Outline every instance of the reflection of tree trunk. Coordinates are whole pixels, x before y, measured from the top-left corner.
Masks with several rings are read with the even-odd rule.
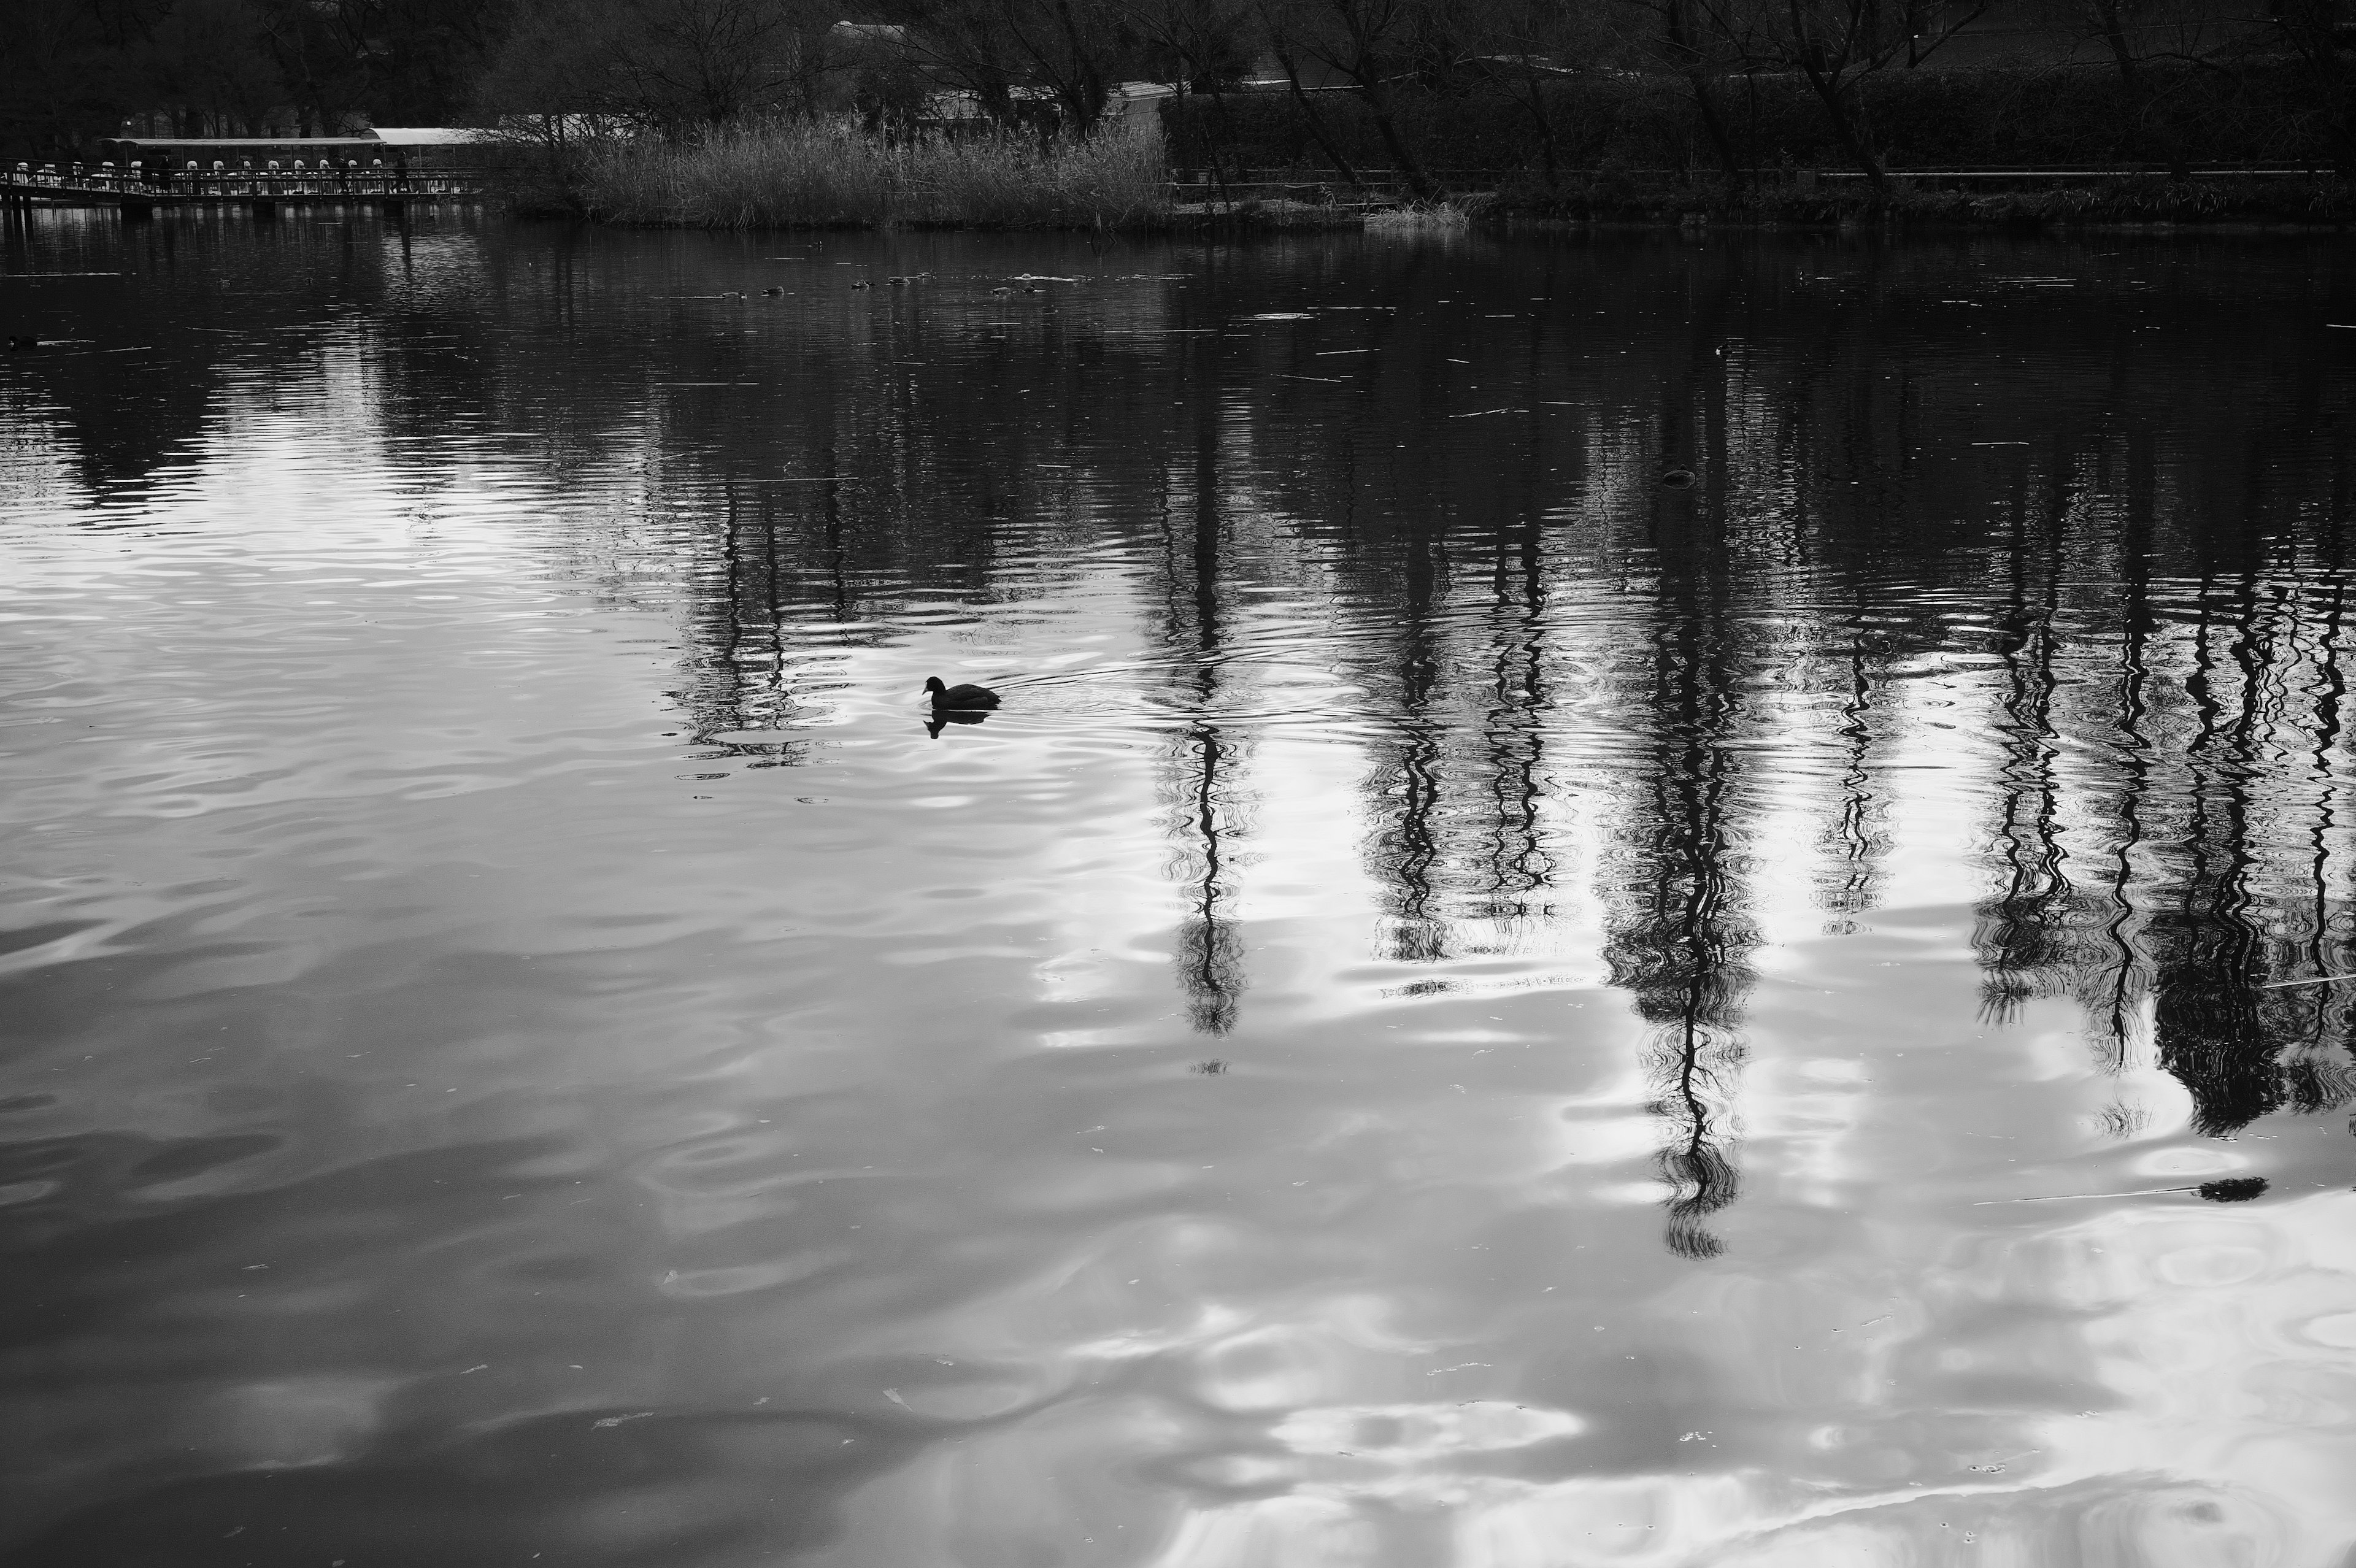
[[[1545,671],[1544,584],[1538,526],[1533,517],[1519,528],[1519,547],[1512,558],[1501,552],[1496,571],[1496,597],[1501,624],[1494,687],[1495,702],[1484,729],[1495,808],[1489,870],[1492,918],[1515,918],[1526,912],[1525,895],[1546,887],[1551,868],[1542,846],[1537,806],[1545,789],[1539,774],[1544,744],[1541,717],[1548,700]],[[1518,635],[1503,635],[1508,615],[1519,621]]]
[[[2030,594],[2027,496],[2017,497],[2008,554],[2011,588],[1997,642],[2007,683],[2002,728],[2005,748],[1998,841],[2007,880],[1980,947],[1987,977],[1986,1010],[1996,1021],[2008,1021],[2019,1004],[2063,971],[2069,887],[2057,830],[2058,808],[2052,705],[2055,689],[2053,621],[2059,607],[2061,518],[2068,512],[2067,493],[2056,493],[2038,555],[2041,592]]]
[[[841,485],[835,448],[830,441],[822,447],[822,474],[821,500],[828,552],[830,581],[837,625],[849,625],[852,620],[851,604],[847,574],[844,531],[841,502]]]
[[[2112,917],[2103,928],[2112,975],[2103,995],[2102,1033],[2110,1071],[2123,1071],[2126,1064],[2134,1009],[2140,998],[2140,964],[2136,945],[2135,855],[2144,839],[2142,805],[2151,765],[2145,724],[2148,709],[2147,651],[2158,629],[2149,603],[2149,570],[2155,489],[2155,458],[2148,437],[2131,438],[2127,454],[2126,528],[2119,549],[2124,576],[2116,730],[2122,759],[2112,871]]]
[[[1196,725],[1191,735],[1198,769],[1193,802],[1193,827],[1200,840],[1201,872],[1194,906],[1182,936],[1181,957],[1193,1026],[1201,1032],[1223,1036],[1235,1026],[1241,990],[1242,947],[1226,918],[1220,809],[1225,756],[1217,727],[1205,723]]]
[[[1179,811],[1180,830],[1194,838],[1191,906],[1181,926],[1177,964],[1194,1027],[1202,1033],[1225,1034],[1234,1027],[1245,982],[1242,948],[1227,912],[1228,771],[1235,753],[1215,723],[1199,717],[1185,740],[1192,777]],[[1192,591],[1183,611],[1173,599],[1170,645],[1192,656],[1192,695],[1199,709],[1209,710],[1217,697],[1222,613],[1219,597],[1223,541],[1217,486],[1217,429],[1215,406],[1205,410],[1198,423],[1194,479],[1194,512],[1187,568]],[[1192,639],[1184,636],[1183,623],[1193,620]]]
[[[2335,537],[2329,567],[2332,574],[2321,635],[2312,655],[2319,667],[2315,742],[2309,756],[2318,788],[2315,820],[2308,844],[2310,928],[2303,959],[2307,974],[2345,973],[2348,969],[2346,933],[2335,931],[2334,908],[2345,906],[2344,880],[2332,876],[2331,834],[2337,783],[2332,761],[2339,746],[2345,685],[2338,662],[2346,591]],[[2344,1055],[2349,1050],[2350,1004],[2333,996],[2334,987],[2304,987],[2313,994],[2302,1036],[2310,1050],[2296,1065],[2291,1088],[2302,1110],[2318,1110],[2345,1103],[2351,1083],[2325,1084],[2313,1054],[2336,1045]]]
[[[1683,538],[1655,537],[1654,554],[1663,564],[1657,622],[1648,659],[1654,732],[1640,803],[1620,836],[1629,847],[1611,855],[1616,869],[1608,885],[1606,959],[1613,984],[1631,992],[1640,1015],[1652,1028],[1648,1064],[1661,1090],[1653,1109],[1674,1125],[1657,1167],[1671,1189],[1664,1241],[1680,1257],[1707,1258],[1723,1250],[1706,1222],[1738,1197],[1737,1173],[1719,1147],[1730,1081],[1742,1058],[1741,1002],[1751,976],[1744,956],[1758,940],[1736,864],[1734,813],[1739,770],[1730,741],[1742,704],[1732,639],[1737,624],[1720,517],[1697,520]]]
[[[1430,912],[1431,871],[1440,856],[1435,825],[1440,788],[1440,747],[1427,712],[1438,684],[1440,662],[1431,640],[1430,618],[1436,577],[1428,542],[1411,541],[1408,567],[1405,645],[1401,667],[1401,723],[1406,741],[1399,760],[1399,816],[1392,845],[1391,867],[1396,880],[1394,955],[1401,962],[1438,962],[1448,956],[1444,926]]]
[[[2240,712],[2229,726],[2216,690],[2217,662],[2212,645],[2211,580],[2204,577],[2194,637],[2194,667],[2185,685],[2197,711],[2197,730],[2186,753],[2192,769],[2190,817],[2187,829],[2188,862],[2172,922],[2174,937],[2160,970],[2156,1014],[2158,1064],[2183,1083],[2194,1101],[2193,1126],[2206,1136],[2226,1136],[2276,1107],[2284,1097],[2273,1044],[2265,1036],[2254,1004],[2257,954],[2246,911],[2250,905],[2246,749],[2259,695],[2254,684],[2244,681]],[[2244,663],[2241,645],[2253,633],[2245,612],[2238,616],[2233,662]]]
[[[1847,745],[1841,779],[1841,804],[1837,833],[1842,869],[1840,885],[1826,903],[1846,918],[1864,912],[1876,901],[1877,860],[1879,846],[1874,820],[1877,811],[1869,757],[1874,741],[1871,720],[1874,693],[1861,625],[1853,619],[1848,663],[1848,691],[1841,710],[1841,731]]]

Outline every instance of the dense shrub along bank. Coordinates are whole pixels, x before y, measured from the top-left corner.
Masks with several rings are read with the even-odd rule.
[[[2326,128],[2295,66],[2266,59],[2233,71],[2148,65],[2149,105],[2134,100],[2109,67],[1889,70],[1859,84],[1872,145],[1891,169],[1997,165],[2094,165],[2165,162],[2169,145],[2192,163],[2327,161]],[[1484,84],[1451,93],[1395,90],[1390,110],[1404,140],[1430,169],[1500,174],[1541,169],[1550,140],[1556,168],[1721,169],[1722,161],[1683,78],[1599,73],[1523,86]],[[1350,91],[1310,93],[1306,109],[1288,93],[1194,94],[1164,106],[1172,162],[1181,167],[1331,170],[1319,133],[1355,168],[1387,168],[1393,161],[1365,103]],[[1741,169],[1847,166],[1821,104],[1800,75],[1760,73],[1719,78],[1711,84]]]
[[[1161,143],[1151,137],[1115,134],[1077,142],[1042,142],[1027,135],[890,144],[844,123],[791,122],[715,133],[694,144],[634,142],[581,150],[539,173],[536,188],[520,197],[528,209],[570,211],[616,223],[721,229],[919,225],[1022,228],[1152,227],[1167,220],[1171,203]]]
[[[2356,185],[2332,176],[2241,176],[2176,181],[2158,174],[2040,189],[1988,192],[1900,187],[1879,199],[1861,180],[1810,188],[1773,182],[1737,185],[1707,176],[1684,185],[1608,174],[1564,178],[1549,187],[1527,180],[1475,201],[1477,219],[1493,227],[1565,220],[1576,223],[1681,223],[1688,220],[1825,227],[1894,222],[1911,228],[2194,225],[2349,228],[2356,225]]]

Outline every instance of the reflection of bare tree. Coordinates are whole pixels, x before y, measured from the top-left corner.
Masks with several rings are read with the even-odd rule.
[[[1552,688],[1546,663],[1545,618],[1547,596],[1538,523],[1530,517],[1501,539],[1496,568],[1492,696],[1482,731],[1493,804],[1483,891],[1489,899],[1488,918],[1500,922],[1516,921],[1533,914],[1532,897],[1548,889],[1554,868],[1540,828],[1539,803],[1547,788],[1543,775],[1544,719]]]
[[[1613,319],[1512,327],[1532,389],[1567,394],[1511,417],[1471,419],[1410,451],[1394,436],[1434,427],[1463,326],[1416,311],[1368,319],[1346,389],[1330,361],[1300,377],[1282,339],[1183,338],[1192,347],[1137,355],[1105,338],[1106,380],[1064,339],[990,336],[978,348],[991,372],[930,383],[920,409],[906,370],[932,350],[916,316],[869,343],[817,339],[797,395],[741,411],[738,392],[676,397],[673,502],[701,484],[712,499],[692,520],[698,592],[690,704],[703,734],[789,717],[813,633],[845,641],[916,595],[997,599],[1094,566],[1055,547],[1126,526],[1120,508],[1074,508],[1059,538],[1047,490],[1077,471],[1033,460],[1116,415],[1090,389],[1136,388],[1136,411],[1185,409],[1192,462],[1143,440],[1084,442],[1098,497],[1169,492],[1156,636],[1175,665],[1162,790],[1184,904],[1173,965],[1199,1028],[1231,1029],[1247,981],[1235,924],[1242,773],[1255,730],[1231,712],[1242,573],[1299,570],[1298,599],[1332,606],[1333,659],[1371,704],[1364,795],[1383,953],[1436,966],[1482,952],[1481,931],[1544,920],[1560,877],[1547,837],[1561,775],[1597,777],[1612,967],[1654,1028],[1676,1246],[1707,1253],[1708,1220],[1734,1189],[1722,1129],[1754,943],[1739,854],[1758,795],[1774,787],[1777,813],[1807,813],[1830,929],[1881,901],[1896,821],[1885,786],[1901,751],[1970,770],[1990,880],[1974,930],[1990,1012],[2007,1017],[2031,997],[2075,1001],[2106,1065],[2125,1065],[2145,1040],[2193,1090],[2203,1128],[2345,1101],[2352,987],[2268,988],[2351,966],[2339,542],[2350,489],[2282,490],[2315,464],[2267,452],[2329,391],[2312,379],[2201,439],[2250,445],[2247,463],[2154,437],[2201,419],[2137,345],[2071,336],[2080,358],[2106,353],[2136,417],[2098,421],[2064,398],[2037,449],[1987,443],[1984,349],[1934,328],[1884,339],[1936,258],[1875,251],[1737,264],[1722,257],[1663,281],[1615,253],[1594,262],[1616,292],[1666,291],[1628,319],[1676,324],[1615,342]],[[1222,261],[1199,274],[1171,309],[1226,321],[1265,275]],[[1644,522],[1663,455],[1695,465],[1706,486],[1676,498],[1710,520]],[[1625,768],[1588,768],[1565,728],[1573,710],[1633,744]],[[1740,763],[1770,723],[1813,712],[1833,721],[1755,773]],[[734,338],[681,349],[686,384],[731,375]],[[1998,656],[1985,678],[1904,667],[1987,647]],[[1796,349],[1763,348],[1751,321],[1806,315]],[[2021,305],[2022,331],[2082,333],[2059,303]],[[1963,701],[1934,733],[1910,693]],[[1039,388],[1016,418],[987,388]],[[1437,285],[1405,269],[1397,303]],[[1332,441],[1285,441],[1338,418]]]
[[[760,489],[728,485],[704,525],[714,536],[713,546],[695,569],[710,578],[709,589],[691,598],[682,662],[683,684],[679,696],[699,739],[730,731],[780,729],[800,709],[786,677],[790,659],[786,630],[789,586],[785,580],[779,550],[780,522],[773,497]],[[799,762],[803,747],[786,744],[759,747],[756,754],[774,764]]]
[[[1441,861],[1439,833],[1446,721],[1437,708],[1443,669],[1434,610],[1448,580],[1443,540],[1417,536],[1404,548],[1401,627],[1397,645],[1398,711],[1392,738],[1379,753],[1367,789],[1383,822],[1369,849],[1383,880],[1388,955],[1398,962],[1437,962],[1449,955],[1445,914],[1434,907],[1435,880]]]
[[[1659,1167],[1673,1189],[1665,1240],[1681,1257],[1708,1258],[1722,1249],[1707,1221],[1738,1196],[1738,1173],[1720,1147],[1731,1079],[1742,1061],[1741,1006],[1751,976],[1744,959],[1760,936],[1747,912],[1735,838],[1740,771],[1730,745],[1740,712],[1740,668],[1724,547],[1706,524],[1661,529],[1661,585],[1644,701],[1651,726],[1639,779],[1623,809],[1622,849],[1608,858],[1606,959],[1614,983],[1633,992],[1639,1014],[1655,1028],[1653,1068],[1663,1092],[1655,1107],[1671,1125]]]
[[[2230,1132],[2276,1107],[2283,1094],[2273,1060],[2279,1048],[2264,1031],[2257,989],[2265,978],[2263,945],[2244,914],[2252,902],[2248,767],[2259,693],[2251,665],[2253,627],[2246,576],[2237,592],[2227,656],[2234,666],[2231,713],[2222,692],[2211,584],[2204,582],[2193,639],[2193,671],[2185,683],[2197,714],[2197,728],[2185,755],[2190,768],[2190,816],[2179,876],[2152,927],[2158,996],[2155,1024],[2159,1062],[2192,1091],[2197,1128],[2211,1134]]]
[[[2147,439],[2129,443],[2125,529],[2118,555],[2122,584],[2114,731],[2117,776],[2108,827],[2111,848],[2106,865],[2109,907],[2101,927],[2100,952],[2083,994],[2106,1069],[2117,1072],[2126,1064],[2149,977],[2140,947],[2141,916],[2135,896],[2136,858],[2145,840],[2143,801],[2151,771],[2151,743],[2146,730],[2150,710],[2148,656],[2157,630],[2150,600],[2150,556],[2154,521],[2154,467],[2150,443]]]
[[[2317,668],[2309,682],[2315,720],[2306,755],[2314,790],[2313,816],[2303,858],[2306,886],[2293,908],[2304,930],[2297,960],[2304,974],[2320,975],[2347,969],[2347,956],[2356,947],[2356,911],[2337,886],[2331,845],[2339,827],[2335,807],[2339,791],[2333,763],[2340,745],[2346,684],[2338,661],[2347,594],[2337,527],[2329,539],[2330,580],[2321,593],[2322,604],[2311,657]],[[2294,1034],[2300,1046],[2286,1065],[2290,1099],[2301,1111],[2330,1109],[2356,1098],[2356,1059],[2347,1048],[2334,1054],[2327,1042],[2356,1040],[2356,997],[2342,987],[2319,986],[2297,988],[2305,995],[2289,998],[2298,1014]]]
[[[1192,528],[1184,557],[1164,508],[1164,645],[1180,659],[1182,695],[1197,715],[1177,741],[1170,787],[1179,874],[1189,888],[1186,912],[1180,923],[1176,968],[1194,1027],[1202,1033],[1225,1034],[1234,1027],[1246,985],[1242,944],[1232,927],[1232,854],[1227,843],[1236,825],[1235,789],[1240,748],[1210,716],[1220,694],[1223,622],[1221,586],[1224,550],[1215,405],[1199,410],[1192,482]]]
[[[2222,1136],[2281,1107],[2319,1110],[2351,1099],[2349,1001],[2292,982],[2350,966],[2349,905],[2333,823],[2343,681],[2338,660],[2343,589],[2335,572],[2318,586],[2299,583],[2263,559],[2259,541],[2200,536],[2201,571],[2165,618],[2154,603],[2152,560],[2162,549],[2155,457],[2147,439],[2129,441],[2115,538],[2057,505],[2039,530],[2012,529],[1997,643],[2005,665],[1993,725],[2003,744],[1992,859],[2002,885],[1982,911],[1977,937],[1992,1008],[2001,1015],[2031,995],[2075,997],[2107,1066],[2125,1064],[2147,1008],[2158,1063],[2190,1091],[2198,1130]],[[2078,613],[2098,625],[2057,632],[2063,581],[2075,575],[2118,584]],[[2085,741],[2067,788],[2057,763],[2072,739]],[[2074,871],[2061,845],[2074,834],[2094,846]],[[2306,758],[2313,786],[2293,791],[2291,758]]]
[[[2005,889],[1986,911],[1975,937],[1984,970],[1985,1010],[1993,1020],[2008,1021],[2041,976],[2051,973],[2063,955],[2073,900],[2061,842],[2053,702],[2057,686],[2055,629],[2061,587],[2059,548],[2067,492],[2058,493],[2031,538],[2026,482],[2015,500],[2009,539],[2004,549],[2008,587],[1997,630],[1997,650],[2006,669],[1999,731],[2004,759],[1998,780],[1998,820],[1994,842]]]
[[[1871,647],[1861,614],[1852,614],[1847,629],[1848,645],[1842,663],[1845,679],[1839,709],[1840,764],[1837,814],[1824,837],[1831,854],[1831,867],[1819,884],[1818,903],[1836,916],[1827,930],[1841,933],[1855,930],[1854,918],[1874,908],[1879,899],[1882,860],[1889,848],[1886,809],[1876,790],[1874,765],[1878,737],[1874,725],[1877,706]]]

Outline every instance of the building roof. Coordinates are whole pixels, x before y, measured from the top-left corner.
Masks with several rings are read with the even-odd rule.
[[[498,132],[470,127],[374,127],[370,134],[378,141],[390,144],[411,145],[448,145],[466,144],[497,140]]]
[[[465,127],[379,127],[360,134],[339,137],[207,137],[187,138],[120,137],[106,139],[109,144],[162,152],[187,149],[282,150],[299,153],[383,151],[389,147],[415,147],[469,144],[498,139],[498,132]]]

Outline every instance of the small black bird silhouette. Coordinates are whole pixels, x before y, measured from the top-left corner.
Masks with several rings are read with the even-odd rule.
[[[763,293],[767,296],[781,296],[784,292],[781,286],[770,286],[763,288]]]
[[[854,290],[864,290],[872,287],[872,283],[864,280],[852,282],[851,287]]]
[[[924,689],[930,695],[933,707],[937,709],[996,709],[1001,701],[1000,695],[987,688],[969,683],[947,688],[937,676],[927,679]]]
[[[29,336],[8,335],[8,346],[10,351],[23,351],[38,349],[42,346],[40,341],[37,336]]]

